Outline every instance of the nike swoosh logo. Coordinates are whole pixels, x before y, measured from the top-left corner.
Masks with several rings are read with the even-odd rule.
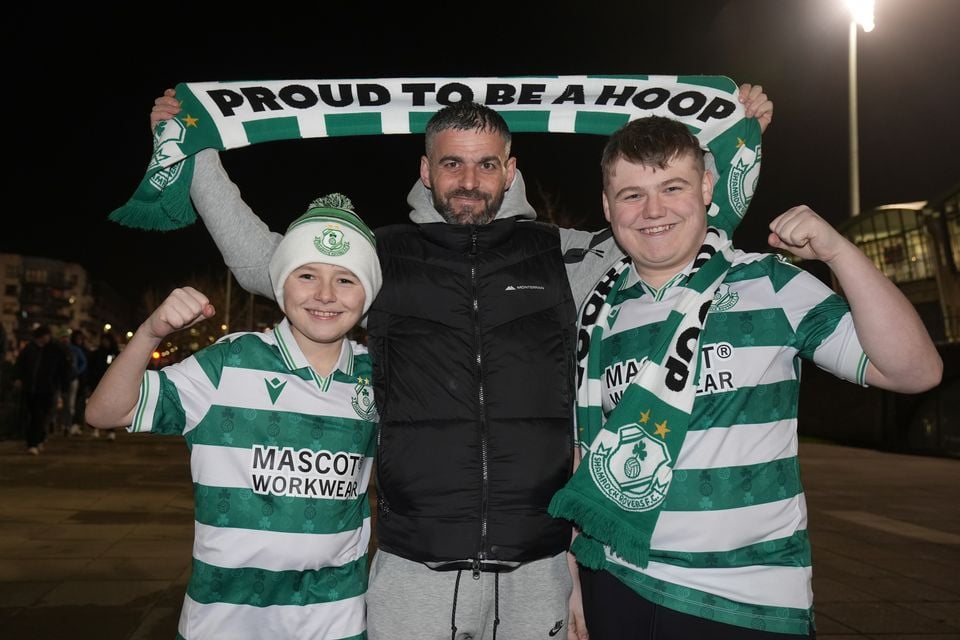
[[[558,620],[555,624],[553,628],[548,632],[550,637],[556,636],[561,630],[563,626],[563,620]]]

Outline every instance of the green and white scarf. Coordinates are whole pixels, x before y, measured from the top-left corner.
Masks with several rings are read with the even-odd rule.
[[[672,468],[678,458],[690,420],[700,359],[699,341],[710,305],[732,262],[731,242],[726,232],[710,226],[705,241],[669,315],[659,339],[613,411],[604,419],[602,407],[602,344],[605,330],[612,326],[611,309],[618,303],[618,295],[631,271],[629,256],[620,261],[604,276],[595,291],[605,291],[599,309],[588,301],[581,314],[580,331],[589,335],[589,347],[578,368],[577,422],[580,432],[597,433],[572,480],[552,498],[549,513],[573,521],[581,531],[572,549],[579,562],[591,568],[602,568],[605,560],[604,543],[627,562],[646,567],[650,549],[649,543],[672,478]]]
[[[716,158],[719,176],[712,203],[707,213],[710,225],[704,242],[678,295],[658,339],[611,414],[605,418],[602,407],[602,345],[605,331],[613,326],[611,311],[632,268],[629,257],[622,259],[599,280],[580,312],[578,339],[578,381],[576,418],[579,433],[596,434],[592,442],[581,442],[582,462],[570,482],[554,496],[548,509],[552,515],[573,521],[581,530],[571,549],[581,564],[596,569],[604,568],[606,548],[630,563],[644,568],[648,564],[652,534],[662,508],[686,434],[695,397],[700,360],[700,338],[710,305],[732,262],[731,237],[752,195],[759,169],[759,127],[754,120],[738,122],[736,136],[721,135],[705,143]]]
[[[145,176],[131,199],[109,215],[112,220],[128,226],[156,230],[176,229],[193,223],[197,216],[188,198],[195,154],[205,148],[225,150],[276,140],[342,136],[422,133],[430,117],[440,108],[462,100],[474,100],[499,111],[513,132],[548,132],[608,135],[630,120],[651,115],[671,117],[683,121],[714,154],[725,180],[716,186],[715,198],[730,205],[710,210],[722,228],[739,220],[751,195],[755,168],[759,166],[759,134],[753,137],[737,98],[737,86],[731,79],[719,76],[592,76],[477,78],[415,78],[348,80],[298,80],[255,82],[209,82],[180,84],[175,88],[182,105],[180,115],[157,126],[154,132],[154,151]]]

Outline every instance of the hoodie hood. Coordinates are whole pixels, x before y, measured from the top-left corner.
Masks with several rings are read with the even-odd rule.
[[[527,200],[524,180],[519,170],[517,170],[511,187],[505,192],[503,202],[495,219],[515,218],[530,220],[536,219],[536,212]],[[446,221],[435,208],[433,203],[432,192],[418,179],[408,194],[407,202],[413,208],[409,215],[411,221],[418,224],[444,222]]]

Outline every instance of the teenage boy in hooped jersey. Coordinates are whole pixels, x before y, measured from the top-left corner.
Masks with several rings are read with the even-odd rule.
[[[585,619],[591,640],[623,640],[691,638],[748,640],[813,636],[810,547],[807,535],[806,508],[799,476],[796,435],[800,358],[806,359],[844,379],[905,393],[921,392],[939,383],[943,363],[912,305],[858,249],[809,208],[796,206],[770,222],[769,244],[805,259],[821,259],[831,268],[846,295],[846,301],[810,275],[771,254],[747,254],[731,248],[727,230],[710,228],[706,213],[714,185],[698,141],[681,122],[653,116],[631,122],[612,136],[603,153],[603,207],[616,240],[629,257],[598,286],[606,300],[580,321],[591,340],[578,395],[578,426],[583,459],[569,484],[555,496],[550,512],[574,521],[582,531],[572,547],[579,563]]]
[[[190,449],[195,495],[195,536],[193,566],[177,633],[186,640],[284,638],[346,639],[364,637],[370,514],[366,493],[375,447],[376,415],[370,383],[371,363],[365,348],[344,337],[366,312],[380,288],[382,279],[372,232],[342,199],[316,202],[289,227],[268,266],[274,294],[286,317],[271,333],[236,333],[159,372],[145,370],[151,354],[166,336],[212,316],[215,310],[203,294],[189,287],[175,290],[146,321],[107,371],[86,407],[87,422],[100,429],[131,425],[130,430],[184,435]]]

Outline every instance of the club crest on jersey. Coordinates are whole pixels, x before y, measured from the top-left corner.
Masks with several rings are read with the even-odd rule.
[[[350,247],[350,243],[344,239],[344,235],[341,229],[335,225],[331,225],[324,229],[320,236],[315,237],[314,242],[316,248],[325,255],[330,256],[340,256],[346,253]]]
[[[711,312],[722,312],[727,311],[735,306],[739,301],[739,293],[731,289],[730,285],[726,284],[721,284],[715,292],[711,308]]]
[[[745,144],[741,144],[738,151],[732,159],[728,176],[727,189],[730,202],[738,217],[742,218],[754,194],[760,170],[761,152],[760,146],[755,150],[751,149]]]
[[[663,502],[672,477],[671,458],[665,442],[652,436],[637,423],[621,426],[618,432],[619,439],[610,449],[601,442],[590,457],[590,473],[596,485],[606,497],[618,504],[624,510],[634,512],[648,511],[657,507]]]
[[[370,385],[370,379],[361,376],[357,378],[357,382],[354,388],[354,397],[351,402],[353,408],[358,415],[363,419],[367,421],[377,421],[377,413],[373,398],[373,394]]]

